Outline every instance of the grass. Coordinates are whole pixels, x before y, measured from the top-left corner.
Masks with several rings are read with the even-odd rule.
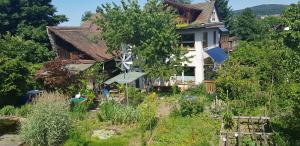
[[[111,122],[100,122],[97,118],[96,113],[86,113],[85,117],[81,120],[77,120],[73,125],[73,130],[69,138],[65,143],[64,146],[133,146],[129,143],[140,143],[140,138],[138,139],[136,138],[140,137],[140,133],[136,125],[118,125],[118,128],[121,129],[121,133],[114,136],[106,140],[101,140],[97,138],[94,138],[91,136],[94,130],[104,129],[108,127],[113,126]]]
[[[207,115],[202,114],[197,116],[191,117],[182,117],[178,116],[174,117],[168,117],[160,121],[157,127],[153,133],[153,137],[152,140],[151,145],[156,146],[176,145],[177,146],[190,146],[194,145],[209,146],[213,144],[218,146],[218,133],[221,125],[220,121],[212,119]]]

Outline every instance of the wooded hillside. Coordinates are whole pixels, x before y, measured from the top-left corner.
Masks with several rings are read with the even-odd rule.
[[[269,15],[273,15],[282,14],[283,10],[287,7],[287,5],[277,4],[265,4],[256,6],[252,7],[249,7],[253,12],[255,15],[260,16]],[[244,10],[246,9],[243,9],[239,10],[235,10],[233,13],[236,15],[240,15],[243,10]]]

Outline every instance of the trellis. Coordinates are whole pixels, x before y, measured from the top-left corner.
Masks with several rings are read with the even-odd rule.
[[[261,145],[265,146],[272,145],[271,139],[272,131],[270,127],[270,119],[269,117],[265,117],[239,116],[234,116],[234,120],[236,124],[236,126],[230,130],[226,129],[224,129],[224,122],[222,122],[220,133],[220,146],[227,146],[234,145],[241,146],[242,144],[241,138],[244,137],[250,137],[252,141],[254,141],[256,145]]]

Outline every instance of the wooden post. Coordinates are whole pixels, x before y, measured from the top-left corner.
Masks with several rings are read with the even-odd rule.
[[[238,130],[237,143],[238,146],[241,146],[240,137],[240,133],[241,135],[240,130],[240,114],[238,117]]]
[[[261,122],[262,133],[262,137],[264,141],[264,145],[267,146],[268,146],[268,143],[266,139],[265,133],[264,122],[261,118],[260,116],[259,123]]]

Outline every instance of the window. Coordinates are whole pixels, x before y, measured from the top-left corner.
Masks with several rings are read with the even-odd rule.
[[[193,34],[181,34],[181,43],[182,47],[186,47],[192,49],[194,49],[195,45],[195,35]]]
[[[216,21],[215,20],[215,11],[213,11],[212,16],[212,22]]]
[[[214,30],[213,37],[213,42],[215,46],[217,42],[217,40],[216,42],[217,36],[216,30],[215,32]]]
[[[203,32],[203,39],[202,44],[203,48],[207,48],[208,46],[208,32]]]
[[[195,67],[184,67],[184,76],[195,76]]]

